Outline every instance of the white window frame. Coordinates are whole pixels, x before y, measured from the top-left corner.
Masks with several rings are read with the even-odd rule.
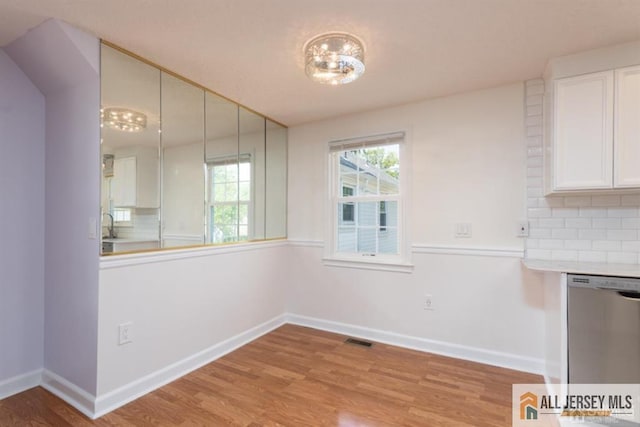
[[[407,216],[411,183],[410,182],[411,173],[410,168],[409,143],[408,132],[403,131],[332,141],[327,144],[326,156],[327,160],[327,196],[324,264],[329,266],[391,271],[409,273],[413,271],[413,266],[410,259],[411,255]],[[398,254],[384,254],[346,253],[337,251],[338,215],[338,205],[341,201],[342,189],[339,185],[340,181],[339,154],[346,150],[386,145],[395,143],[399,144],[400,174],[400,189],[398,195],[370,196],[357,196],[349,199],[354,202],[380,201],[381,197],[385,201],[396,201],[398,208]]]

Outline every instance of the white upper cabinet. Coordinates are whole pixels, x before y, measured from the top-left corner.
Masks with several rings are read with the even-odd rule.
[[[640,189],[640,65],[554,80],[551,131],[551,163],[547,176],[551,185],[548,191],[552,193],[578,191],[583,192],[593,190]]]
[[[613,71],[608,71],[555,80],[554,95],[555,93],[553,128],[554,146],[554,190],[559,191],[567,190],[606,189],[613,188],[613,96],[614,76]]]
[[[118,158],[114,160],[114,170],[112,182],[112,194],[114,207],[136,207],[136,197],[137,189],[136,185],[137,181],[136,158],[134,157]]]
[[[615,70],[615,77],[614,142],[615,161],[614,174],[614,185],[619,188],[640,187],[640,66],[634,66]]]
[[[159,208],[159,202],[158,186],[159,168],[159,163],[157,150],[153,148],[143,147],[136,150],[136,156],[117,158],[114,161],[114,169],[111,192],[114,207],[147,208]]]

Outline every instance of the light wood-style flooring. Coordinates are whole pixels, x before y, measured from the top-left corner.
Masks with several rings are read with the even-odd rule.
[[[56,397],[39,387],[0,401],[0,426],[227,426],[381,426],[511,426],[511,384],[516,383],[541,383],[543,378],[535,375],[400,348],[377,343],[369,349],[344,342],[345,336],[292,325],[286,325],[217,360],[95,421],[90,420]]]

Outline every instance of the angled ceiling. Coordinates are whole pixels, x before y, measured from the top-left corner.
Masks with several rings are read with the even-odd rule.
[[[257,0],[0,0],[0,45],[5,45],[48,18],[57,18],[123,47],[287,125],[293,125],[330,117],[540,77],[549,58],[585,50],[640,39],[640,0],[351,0],[347,1]],[[330,31],[352,32],[365,42],[367,71],[361,79],[347,86],[331,87],[313,83],[305,76],[302,52],[304,43],[315,35]]]

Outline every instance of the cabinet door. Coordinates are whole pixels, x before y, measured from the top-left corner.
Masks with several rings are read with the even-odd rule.
[[[113,206],[118,207],[135,207],[136,205],[137,180],[136,173],[136,157],[127,157],[127,158],[114,159],[114,173],[112,183]]]
[[[615,75],[615,99],[614,128],[615,176],[614,185],[621,188],[640,187],[640,65],[616,70]]]
[[[555,97],[554,110],[554,190],[580,190],[613,188],[613,71],[608,71],[556,80],[554,90]]]

